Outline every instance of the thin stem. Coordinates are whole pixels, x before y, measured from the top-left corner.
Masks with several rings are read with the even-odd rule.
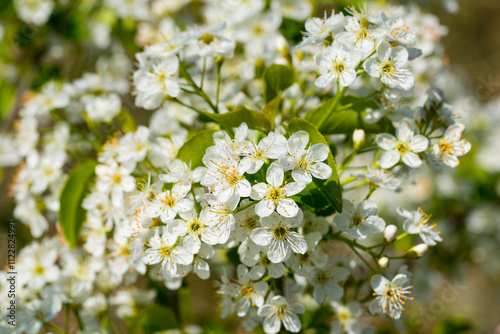
[[[173,98],[171,99],[174,103],[175,102],[192,110],[198,113],[201,113],[201,111],[181,101],[177,98]]]
[[[191,76],[186,69],[183,63],[181,62],[179,67],[180,71],[183,76],[190,84],[195,90],[196,94],[197,94],[203,98],[215,113],[219,113],[218,108],[212,103],[210,99],[206,94],[194,81]]]
[[[373,273],[377,273],[377,272],[367,261],[356,249],[354,246],[350,245],[349,246],[358,256],[365,264]]]
[[[237,213],[246,209],[255,204],[258,201],[253,201],[248,204],[241,207],[236,208],[234,211],[234,213]]]
[[[317,129],[321,131],[321,126],[327,121],[330,116],[336,109],[339,104],[341,99],[344,95],[347,90],[347,86],[342,88],[342,90],[340,90],[340,85],[338,81],[337,82],[337,94],[332,105],[324,114],[324,115],[319,121],[316,125]]]
[[[222,61],[221,61],[217,63],[217,79],[216,98],[216,103],[215,105],[217,109],[219,105],[220,93],[221,75],[221,73]]]
[[[341,186],[342,186],[355,181],[359,179],[355,178],[357,177],[351,176],[345,179],[340,182]]]
[[[378,255],[380,257],[383,253],[385,250],[387,246],[388,245],[384,243]]]
[[[200,88],[201,89],[203,89],[203,86],[205,77],[206,69],[206,57],[204,57],[203,63],[203,67],[201,75]]]
[[[409,237],[409,233],[406,232],[397,237],[395,241],[398,241],[402,239],[407,237],[408,235]]]
[[[191,187],[190,191],[193,197],[195,208],[198,214],[199,213],[201,212],[201,206],[199,202],[197,202],[194,190],[194,187]]]
[[[46,322],[45,324],[44,322],[44,327],[50,328],[52,332],[53,331],[57,333],[61,334],[65,333],[62,329],[57,326],[54,325],[48,322]]]
[[[79,330],[83,331],[84,330],[84,326],[78,309],[75,307],[74,306],[73,311],[74,315],[77,320]]]

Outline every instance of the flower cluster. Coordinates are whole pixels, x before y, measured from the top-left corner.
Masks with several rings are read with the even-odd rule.
[[[266,333],[330,328],[332,333],[361,333],[359,316],[369,313],[399,319],[411,298],[410,273],[397,262],[417,259],[444,240],[431,216],[418,207],[398,194],[421,173],[458,167],[461,159],[472,147],[462,136],[466,127],[439,90],[432,79],[427,67],[441,59],[437,54],[442,27],[434,20],[422,20],[417,7],[353,7],[312,18],[313,5],[307,0],[142,1],[108,0],[99,5],[100,21],[92,25],[93,36],[103,31],[107,37],[95,40],[95,45],[111,45],[111,31],[134,26],[135,41],[113,40],[112,56],[98,58],[94,70],[70,82],[50,81],[24,97],[11,133],[0,133],[0,166],[19,166],[10,189],[15,202],[14,217],[27,226],[34,240],[19,252],[20,279],[18,333],[63,332],[51,322],[60,312],[73,313],[80,333],[111,331],[118,318],[134,333],[133,322],[153,327],[147,314],[164,314],[165,329],[182,319],[166,319],[179,314],[175,301],[192,283],[191,278],[215,283],[222,318],[235,314],[249,332],[261,324]],[[20,20],[39,26],[49,23],[56,0],[13,1]],[[311,322],[318,307],[333,322]],[[306,26],[301,42],[297,43],[297,24]],[[116,27],[103,18],[110,12],[119,22]],[[133,56],[136,62],[131,79],[127,78]],[[0,293],[8,290],[2,278]],[[0,320],[0,329],[9,325]]]

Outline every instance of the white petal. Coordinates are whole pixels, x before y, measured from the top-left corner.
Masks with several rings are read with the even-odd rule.
[[[309,134],[305,131],[300,130],[291,135],[288,141],[288,146],[289,152],[292,156],[297,157],[301,157],[303,154],[303,152],[309,141]]]
[[[241,197],[249,197],[252,189],[250,184],[248,180],[245,179],[238,182],[238,183],[236,186],[236,193]]]
[[[263,228],[256,228],[251,232],[249,236],[252,241],[256,244],[260,246],[266,246],[270,244],[273,239],[273,236],[267,229]]]
[[[383,41],[383,39],[379,44],[376,51],[378,59],[382,61],[388,61],[391,54],[391,46],[387,41]]]
[[[292,250],[296,253],[304,254],[307,251],[308,247],[304,237],[296,232],[288,232],[286,235],[286,239],[288,243]]]
[[[444,139],[448,142],[453,142],[459,140],[465,128],[464,124],[456,123],[451,125],[447,128],[447,129],[444,135]]]
[[[303,182],[293,182],[286,184],[283,189],[284,189],[284,194],[287,196],[292,196],[297,194],[301,192],[307,185],[307,183]]]
[[[279,332],[281,326],[281,322],[274,313],[264,320],[263,324],[263,328],[266,333],[269,334],[274,334]]]
[[[324,163],[320,162],[318,162],[310,168],[310,171],[312,175],[316,178],[321,179],[329,179],[332,174],[332,168],[328,165]]]
[[[295,161],[292,156],[284,156],[286,157],[282,157],[279,161],[280,166],[286,171],[293,170],[295,167],[296,166]]]
[[[397,46],[392,49],[391,55],[391,59],[394,60],[396,68],[400,68],[402,67],[407,63],[409,55],[407,49],[401,46]]]
[[[373,275],[370,281],[371,285],[371,286],[375,293],[379,295],[383,294],[384,292],[387,288],[390,283],[390,281],[384,277],[380,275]]]
[[[275,204],[270,200],[263,199],[255,206],[255,213],[260,217],[266,217],[270,215],[271,215],[275,208]]]
[[[310,160],[314,162],[318,162],[326,160],[330,151],[327,145],[322,143],[318,143],[320,144],[315,144],[310,147],[308,151],[308,156]]]
[[[192,254],[182,247],[177,246],[172,252],[172,257],[175,261],[175,262],[180,264],[187,265],[191,264],[193,260],[193,254]]]
[[[380,66],[378,62],[371,58],[369,58],[364,62],[363,67],[367,74],[375,78],[379,78],[381,73]]]
[[[269,168],[267,171],[266,176],[266,181],[270,184],[275,187],[281,186],[283,184],[284,174],[282,167],[275,163],[273,163]]]
[[[417,153],[425,151],[427,149],[429,142],[429,140],[425,137],[421,135],[413,136],[410,142],[409,147],[413,152]]]
[[[183,239],[183,245],[186,250],[187,251],[192,254],[196,254],[198,253],[200,249],[201,243],[199,236],[193,233],[186,235]]]
[[[209,278],[210,276],[210,268],[207,262],[199,258],[195,261],[194,266],[194,271],[200,278],[204,280]]]
[[[405,120],[406,121],[403,121],[397,126],[396,131],[396,137],[400,140],[404,142],[409,142],[410,138],[412,137],[414,132],[409,122]]]
[[[395,137],[390,134],[384,133],[383,133],[376,136],[376,141],[378,146],[385,150],[391,150],[395,148],[397,144],[397,141]]]
[[[422,161],[415,153],[411,152],[406,152],[402,157],[402,161],[408,166],[413,168],[417,168],[421,166],[422,162]]]
[[[393,279],[391,283],[394,286],[401,287],[408,281],[408,277],[404,274],[397,274]]]
[[[326,284],[324,288],[326,295],[335,300],[339,300],[343,295],[344,294],[344,290],[337,284],[333,282],[330,282]]]
[[[285,328],[289,331],[293,333],[298,333],[301,329],[301,323],[299,318],[296,314],[292,313],[286,313],[283,318],[283,324]]]
[[[271,262],[276,263],[282,262],[285,258],[287,254],[287,246],[286,246],[284,241],[280,239],[273,239],[270,247],[267,253],[268,258]]]
[[[188,232],[189,228],[187,224],[183,220],[177,219],[172,221],[168,223],[168,229],[169,233],[170,233],[177,236],[183,236]]]
[[[331,82],[335,80],[335,75],[332,73],[326,73],[322,75],[315,80],[315,85],[318,87],[323,88],[328,86]]]
[[[384,151],[382,152],[378,161],[380,167],[385,168],[390,168],[397,164],[399,162],[400,158],[400,154],[399,152],[395,150],[390,150],[392,151]]]
[[[294,200],[289,198],[284,198],[286,199],[281,199],[278,203],[276,210],[279,214],[285,217],[295,217],[300,209]]]
[[[308,184],[312,182],[312,178],[311,174],[305,171],[295,170],[293,170],[292,173],[292,177],[295,181],[304,183]]]
[[[341,87],[351,86],[350,85],[355,82],[356,76],[356,72],[354,69],[350,68],[344,71],[340,77],[339,83]]]

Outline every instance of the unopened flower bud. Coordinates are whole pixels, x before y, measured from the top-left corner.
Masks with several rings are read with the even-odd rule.
[[[363,129],[355,129],[353,133],[353,138],[354,146],[355,150],[359,150],[361,147],[365,142],[365,133]]]
[[[279,53],[286,58],[288,53],[289,46],[287,41],[284,37],[280,35],[279,38],[276,39],[276,48]]]
[[[384,240],[387,244],[393,243],[395,239],[396,239],[398,231],[398,228],[394,225],[388,225],[385,229],[383,234]]]
[[[404,257],[408,259],[412,259],[421,258],[426,253],[428,249],[428,245],[423,243],[415,246],[410,249],[405,253]]]
[[[255,68],[255,76],[256,78],[260,78],[262,75],[266,66],[265,60],[261,59],[257,59],[254,66]]]
[[[378,261],[379,266],[383,269],[385,269],[389,267],[390,261],[389,263],[389,258],[384,256],[385,257],[381,257]]]

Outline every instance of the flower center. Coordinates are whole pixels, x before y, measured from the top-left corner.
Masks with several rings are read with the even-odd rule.
[[[194,233],[199,233],[202,227],[201,223],[197,220],[193,220],[190,225],[189,227],[191,232]]]
[[[167,207],[171,207],[175,206],[175,200],[172,195],[165,195],[165,198],[160,201],[165,204]]]
[[[397,151],[403,154],[407,153],[409,151],[409,147],[408,143],[401,141],[399,141],[396,147]]]
[[[287,230],[285,227],[281,226],[274,230],[274,235],[276,239],[282,239],[286,236]]]
[[[449,153],[452,151],[452,145],[450,143],[442,141],[439,146],[441,152],[450,154]]]
[[[276,315],[279,320],[283,320],[284,316],[286,313],[286,306],[284,305],[280,306],[278,306],[276,313]]]
[[[344,72],[345,70],[345,64],[342,62],[335,62],[334,68],[335,72],[340,74]]]
[[[122,179],[122,175],[120,174],[113,174],[112,177],[113,182],[116,184],[120,184]]]
[[[319,270],[316,275],[316,280],[318,283],[323,284],[329,281],[328,277],[325,271]]]
[[[311,165],[311,162],[308,158],[306,153],[298,162],[298,169],[304,171],[308,171]]]
[[[256,160],[263,160],[264,158],[263,153],[264,155],[264,151],[261,149],[254,151],[253,158]]]
[[[203,43],[208,45],[209,44],[214,40],[214,36],[212,34],[206,33],[200,37],[199,40],[199,41],[203,42]]]
[[[230,186],[235,186],[243,177],[235,172],[234,170],[233,172],[226,173],[226,180]]]
[[[350,311],[345,307],[342,307],[342,309],[338,311],[338,317],[341,323],[344,325],[352,318]]]
[[[241,290],[241,293],[244,298],[249,296],[253,291],[254,290],[253,287],[249,286],[243,286]]]
[[[363,28],[359,31],[358,38],[359,39],[371,39],[369,31],[365,28]]]
[[[275,202],[280,201],[278,200],[283,199],[285,198],[283,189],[279,187],[276,187],[270,186],[270,188],[267,193],[267,199],[273,200]]]
[[[34,269],[35,274],[40,275],[44,273],[45,272],[45,268],[43,266],[39,265],[37,265]]]
[[[359,228],[364,228],[364,217],[363,217],[358,214],[356,214],[356,215],[352,217],[352,225],[351,225],[354,229]]]
[[[245,220],[244,227],[251,229],[258,227],[258,225],[256,219],[254,217],[250,217]]]
[[[171,253],[171,248],[169,247],[160,247],[159,250],[160,255],[164,258],[169,257]]]
[[[388,61],[388,62],[385,63],[382,68],[382,72],[387,73],[385,74],[392,72],[394,66],[393,63]]]

